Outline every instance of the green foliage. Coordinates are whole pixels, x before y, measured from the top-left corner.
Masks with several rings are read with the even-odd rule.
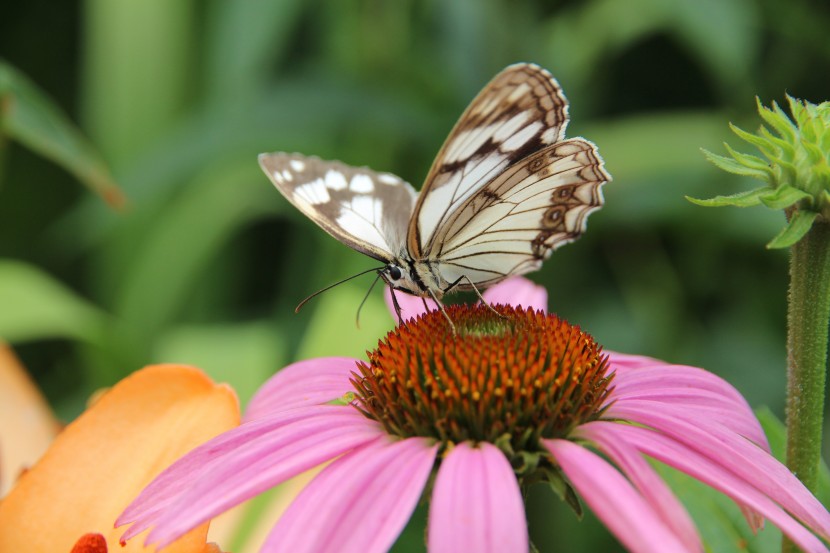
[[[50,99],[23,75],[4,60],[0,59],[0,139],[7,136],[25,145],[38,153],[62,166],[112,206],[121,208],[126,201],[100,156],[82,134],[54,104]]]
[[[52,338],[63,338],[101,344],[107,317],[99,309],[38,268],[21,262],[0,259],[0,306],[0,335],[6,341],[14,343]]]
[[[67,419],[76,416],[88,394],[147,363],[172,361],[199,365],[236,387],[244,399],[269,375],[293,360],[320,355],[363,355],[392,323],[377,288],[369,298],[357,330],[353,318],[372,276],[329,291],[294,315],[295,304],[316,290],[374,263],[337,243],[287,205],[257,168],[256,154],[266,151],[296,151],[397,173],[418,187],[449,129],[475,93],[502,67],[516,61],[535,61],[555,73],[571,103],[569,136],[584,136],[597,144],[615,180],[605,188],[606,207],[592,217],[585,237],[558,251],[533,279],[549,288],[551,308],[593,334],[606,347],[705,367],[730,379],[753,404],[783,405],[785,257],[755,250],[780,228],[781,214],[742,210],[716,217],[685,202],[683,196],[707,197],[744,186],[746,177],[764,178],[771,171],[763,158],[733,151],[709,159],[738,176],[715,170],[700,158],[699,148],[716,149],[728,136],[725,120],[753,124],[752,95],[814,97],[825,92],[830,56],[825,33],[830,20],[804,0],[789,2],[784,11],[774,0],[660,0],[563,2],[362,2],[358,0],[191,2],[90,0],[69,17],[46,18],[23,2],[0,25],[0,41],[8,59],[0,68],[4,144],[0,220],[0,338],[11,343]],[[554,501],[534,503],[530,527],[539,550],[620,550],[589,512],[580,524]],[[110,197],[116,180],[128,199],[128,208],[116,213],[93,195],[80,195],[52,165],[21,150],[18,143],[56,162],[97,193]],[[776,102],[759,112],[771,132],[760,135],[780,158],[793,133]],[[794,189],[772,194],[765,189],[714,200],[730,205],[797,205],[807,200]],[[805,124],[814,108],[796,103],[793,114],[808,143],[798,146],[808,161],[829,148],[819,128]],[[423,551],[423,528],[409,528],[396,548]],[[793,241],[804,221],[793,220],[778,245]],[[92,140],[100,156],[68,121],[71,117]],[[82,21],[82,35],[65,22]],[[35,44],[30,28],[48,38]],[[7,111],[12,96],[19,111]]]

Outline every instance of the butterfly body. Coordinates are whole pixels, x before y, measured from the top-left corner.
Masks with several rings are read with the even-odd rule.
[[[533,64],[515,64],[500,72],[473,101],[451,132],[433,164],[419,195],[411,185],[394,175],[297,154],[260,154],[260,165],[279,191],[293,204],[335,238],[384,264],[378,275],[394,289],[437,300],[450,291],[483,289],[510,276],[537,270],[554,249],[577,238],[584,231],[587,215],[602,206],[601,186],[610,180],[594,144],[581,138],[564,139],[568,105],[555,79],[545,70]]]

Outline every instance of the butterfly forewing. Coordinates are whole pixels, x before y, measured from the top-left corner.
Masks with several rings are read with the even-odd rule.
[[[259,155],[260,165],[276,187],[288,200],[331,235],[356,250],[387,263],[404,250],[407,227],[417,195],[412,186],[393,174],[376,172],[366,168],[358,168],[334,161],[324,161],[315,157],[308,157],[297,154],[273,153]]]
[[[494,78],[473,101],[458,121],[445,142],[431,168],[419,197],[409,228],[408,245],[410,253],[416,258],[431,258],[439,245],[439,231],[456,210],[504,170],[533,152],[562,138],[567,122],[567,104],[557,82],[546,70],[531,64],[516,64],[505,69]]]
[[[602,205],[601,187],[609,178],[593,144],[583,139],[577,138],[562,141],[547,147],[513,164],[447,217],[446,222],[438,231],[436,259],[440,260],[441,272],[446,280],[453,282],[462,276],[483,287],[508,277],[536,270],[555,248],[578,238],[585,229],[587,215]],[[465,282],[460,282],[460,288],[468,288]]]

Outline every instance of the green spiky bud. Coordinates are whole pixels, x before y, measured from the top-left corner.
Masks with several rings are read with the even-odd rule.
[[[771,108],[764,107],[756,96],[759,114],[768,127],[761,125],[757,134],[750,133],[730,124],[730,128],[742,139],[757,147],[765,158],[739,152],[725,144],[729,157],[722,156],[703,150],[705,157],[718,167],[730,173],[756,178],[767,183],[763,187],[729,196],[719,196],[706,200],[687,198],[692,202],[705,206],[732,206],[745,207],[763,204],[770,208],[786,210],[788,225],[768,244],[767,248],[782,248],[791,246],[805,235],[816,220],[830,221],[830,101],[817,105],[787,96],[793,120],[774,101]]]

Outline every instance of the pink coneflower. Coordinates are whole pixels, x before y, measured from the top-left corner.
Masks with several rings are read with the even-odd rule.
[[[825,538],[830,537],[830,515],[791,473],[770,455],[765,436],[744,399],[727,383],[702,369],[667,364],[650,358],[604,353],[589,334],[544,311],[545,293],[521,278],[495,287],[486,296],[491,303],[520,296],[526,308],[496,305],[497,315],[487,306],[448,306],[457,335],[440,312],[428,312],[390,332],[366,362],[343,358],[314,359],[293,364],[274,376],[253,399],[243,424],[188,453],[150,484],[116,522],[133,524],[123,536],[124,541],[150,528],[146,540],[164,545],[227,509],[313,467],[331,461],[296,498],[274,527],[263,549],[276,552],[381,552],[389,550],[408,520],[432,477],[427,543],[430,552],[527,552],[530,548],[522,497],[522,487],[539,480],[551,481],[574,507],[580,496],[627,549],[638,552],[703,552],[702,542],[689,515],[644,457],[649,456],[688,474],[736,500],[754,530],[767,517],[806,552],[828,551],[810,529]]]

